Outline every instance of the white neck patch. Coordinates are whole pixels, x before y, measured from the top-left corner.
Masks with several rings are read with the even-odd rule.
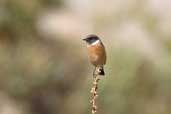
[[[100,40],[98,40],[94,42],[90,45],[93,46],[97,44],[100,43]]]

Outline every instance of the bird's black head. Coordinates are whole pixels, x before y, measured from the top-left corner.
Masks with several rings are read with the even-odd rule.
[[[98,39],[99,41],[99,37],[95,35],[91,34],[92,35],[88,35],[86,38],[82,39],[87,42],[89,44],[91,44],[97,41]]]

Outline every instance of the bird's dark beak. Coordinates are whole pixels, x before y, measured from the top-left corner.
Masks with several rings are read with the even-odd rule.
[[[85,38],[81,40],[86,41],[87,41],[87,38]]]

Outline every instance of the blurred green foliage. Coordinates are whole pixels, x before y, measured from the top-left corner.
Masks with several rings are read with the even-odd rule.
[[[81,49],[80,44],[81,41],[76,41],[79,39],[74,39],[72,35],[70,36],[72,40],[67,40],[59,35],[54,38],[45,36],[37,30],[36,26],[38,15],[49,9],[57,8],[58,9],[66,8],[64,0],[32,0],[28,1],[24,0],[1,0],[0,3],[0,102],[0,114],[64,114],[68,113],[79,114],[85,114],[90,113],[90,103],[89,103],[92,78],[87,76],[91,74],[91,68],[87,62]],[[165,54],[161,56],[153,56],[154,61],[150,58],[146,57],[138,52],[135,48],[120,47],[113,43],[114,39],[108,39],[110,44],[107,45],[108,62],[105,67],[106,75],[100,82],[98,102],[98,114],[111,114],[115,113],[120,114],[171,114],[171,102],[170,98],[171,94],[170,88],[171,84],[171,72],[170,68],[171,62],[170,45],[171,41],[169,39],[171,33],[164,34],[157,29],[158,23],[158,18],[145,10],[145,5],[143,1],[139,1],[135,5],[130,7],[126,13],[129,13],[124,17],[123,15],[124,11],[120,11],[121,13],[112,14],[107,18],[100,14],[95,15],[93,19],[95,31],[104,31],[107,35],[111,26],[115,29],[124,21],[131,18],[140,21],[147,32],[155,36],[154,41],[160,42],[162,49],[157,51],[161,51]],[[103,29],[108,27],[107,32]]]

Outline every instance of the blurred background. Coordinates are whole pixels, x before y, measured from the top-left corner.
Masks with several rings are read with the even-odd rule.
[[[92,74],[93,68],[88,62],[86,49],[86,45],[82,40],[87,34],[97,34],[103,41],[106,47],[108,60],[105,66],[106,76],[100,81],[98,90],[99,94],[98,101],[98,114],[171,114],[171,69],[170,71],[171,63],[171,1],[169,0],[91,0],[4,0],[0,0],[0,114],[86,114],[91,113],[90,104],[90,91],[92,84]]]

